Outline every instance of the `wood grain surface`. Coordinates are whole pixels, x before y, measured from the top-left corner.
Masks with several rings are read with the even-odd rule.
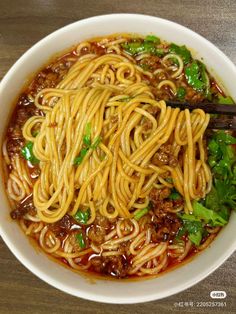
[[[91,16],[112,13],[139,13],[153,15],[172,20],[190,28],[207,38],[222,50],[236,65],[236,0],[189,1],[183,0],[164,0],[160,1],[148,0],[123,1],[75,0],[0,0],[0,80],[17,59],[30,47],[39,40],[53,31],[69,23]],[[236,313],[236,277],[235,273],[236,253],[232,256],[217,270],[204,280],[186,291],[162,300],[147,303],[131,305],[113,305],[91,302],[68,295],[51,287],[36,277],[20,264],[0,238],[0,313],[29,313],[33,314],[42,313],[58,314],[63,313],[90,313],[103,314],[116,312],[120,314],[139,313],[210,313],[218,312],[225,313]],[[200,306],[207,302],[211,302],[210,294],[211,290],[223,290],[227,292],[226,307]],[[192,307],[190,302],[194,302]]]

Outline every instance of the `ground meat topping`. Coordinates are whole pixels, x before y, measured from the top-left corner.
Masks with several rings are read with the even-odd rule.
[[[150,193],[150,197],[152,205],[152,210],[155,215],[152,220],[149,226],[151,230],[151,237],[153,242],[168,241],[173,239],[176,235],[181,225],[180,221],[176,214],[169,211],[176,209],[183,205],[183,199],[175,200],[171,200],[167,198],[170,196],[171,190],[167,187],[163,189],[159,189],[153,188]]]
[[[154,204],[165,199],[169,196],[171,192],[170,188],[166,187],[162,189],[159,189],[153,188],[150,193],[150,198],[151,200]]]
[[[151,129],[152,129],[152,127],[153,125],[151,120],[147,119],[145,119],[145,121],[143,125],[143,131],[145,132]]]
[[[95,42],[92,42],[91,45],[91,52],[94,53],[99,56],[104,55],[106,52],[106,48],[102,46]]]
[[[67,214],[62,218],[62,219],[52,224],[49,224],[49,228],[55,235],[56,236],[61,237],[61,238],[66,236],[69,232],[72,226],[75,222],[73,218]]]
[[[153,164],[159,166],[168,165],[172,167],[176,167],[178,163],[178,161],[176,157],[171,153],[171,145],[167,144],[165,144],[160,147],[160,148],[154,155],[151,160]]]
[[[12,210],[10,214],[12,219],[19,219],[23,218],[24,215],[28,213],[32,215],[35,215],[35,208],[33,202],[33,196],[31,195],[26,198],[20,203],[17,205],[16,209]]]
[[[151,106],[145,110],[147,111],[147,112],[154,116],[156,116],[160,111],[161,110],[157,107],[155,106]]]
[[[151,70],[153,71],[159,68],[160,66],[160,58],[157,56],[148,56],[150,57],[141,60],[140,62],[140,66],[144,68],[145,70],[147,67],[147,70]]]
[[[97,212],[96,217],[93,224],[98,226],[102,228],[109,229],[111,227],[111,223],[109,219],[103,216],[98,213]]]
[[[93,243],[97,244],[101,244],[105,241],[104,240],[106,234],[106,230],[104,228],[94,225],[90,227],[88,233],[88,237]]]
[[[111,225],[111,223],[108,218],[105,217],[99,214],[97,214],[97,215],[92,226],[89,228],[88,233],[88,238],[94,243],[98,245],[99,244],[103,243],[105,238],[106,232],[106,231],[110,229]]]
[[[22,147],[23,149],[24,143],[23,139],[10,139],[9,141],[8,139],[7,146],[7,150],[10,157],[12,157],[17,154],[17,155],[20,154]]]
[[[181,226],[181,223],[176,214],[172,213],[168,213],[162,216],[155,217],[155,219],[151,224],[150,226],[151,230],[151,238],[153,242],[156,242],[169,241],[175,238],[178,231]]]
[[[124,256],[120,255],[116,256],[112,256],[106,257],[98,256],[94,257],[90,260],[93,267],[96,272],[105,274],[113,276],[120,278],[123,278],[127,276],[128,269],[128,265],[127,261]]]

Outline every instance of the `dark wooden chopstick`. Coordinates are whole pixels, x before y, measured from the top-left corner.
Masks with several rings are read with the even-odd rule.
[[[197,108],[201,109],[208,113],[215,114],[234,115],[236,115],[236,104],[226,105],[217,104],[211,103],[202,103],[190,104],[192,103],[174,101],[170,100],[172,101],[166,101],[166,104],[174,108],[179,108],[182,110],[186,109],[193,110]]]
[[[185,102],[173,101],[166,101],[167,106],[169,106],[173,108],[179,108],[182,110],[186,109],[193,110],[198,108],[203,110],[207,113],[214,114],[219,114],[224,115],[224,117],[218,117],[220,118],[213,117],[212,116],[210,120],[207,128],[210,129],[232,130],[236,130],[236,104],[226,105],[217,104],[211,103],[199,103],[193,104]],[[225,116],[231,116],[231,118],[226,118]]]
[[[207,128],[210,129],[232,130],[236,130],[236,120],[234,119],[227,119],[215,118],[211,118],[210,120]]]

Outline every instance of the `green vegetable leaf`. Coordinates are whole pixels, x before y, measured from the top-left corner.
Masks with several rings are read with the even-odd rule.
[[[158,43],[159,45],[161,41],[159,40],[161,39],[153,35],[150,35],[146,36],[146,37],[144,41],[147,42],[152,42],[158,45]]]
[[[178,99],[184,99],[184,98],[186,94],[186,89],[183,87],[179,87],[177,90],[177,91],[176,95]]]
[[[140,53],[144,51],[144,45],[140,42],[128,42],[130,43],[125,43],[121,45],[125,51],[132,55],[134,55]]]
[[[218,156],[220,153],[220,146],[218,142],[218,141],[215,140],[215,139],[211,139],[213,140],[209,141],[208,145],[208,149],[211,155]]]
[[[224,209],[217,212],[207,208],[200,203],[194,200],[193,205],[193,214],[178,214],[182,221],[183,225],[179,231],[177,237],[179,237],[187,233],[190,240],[193,243],[197,246],[201,244],[200,243],[202,238],[206,232],[205,225],[216,226],[224,226],[228,221],[229,216],[227,210]]]
[[[86,146],[90,146],[91,144],[91,123],[88,123],[85,128],[85,136],[83,138],[83,142]]]
[[[188,84],[194,88],[196,90],[200,92],[203,92],[206,87],[206,83],[202,80],[201,73],[200,69],[199,64],[195,59],[189,66],[185,68],[185,74]]]
[[[217,190],[214,185],[213,185],[210,192],[207,195],[205,199],[205,205],[206,207],[215,211],[219,211],[221,206]]]
[[[236,138],[227,133],[223,131],[217,131],[213,136],[211,140],[208,145],[208,149],[209,153],[208,162],[211,167],[213,174],[213,185],[211,190],[206,197],[204,202],[205,207],[212,211],[217,213],[223,220],[220,220],[220,223],[228,222],[231,208],[232,209],[236,210],[236,156],[234,147],[232,145],[236,145]]]
[[[144,53],[144,52],[152,54],[152,55],[163,56],[164,52],[165,51],[161,48],[158,48],[156,47],[159,43],[157,36],[154,42],[154,39],[151,35],[152,40],[147,40],[146,38],[143,42],[141,41],[136,41],[125,43],[121,45],[123,49],[127,52],[132,55],[135,55],[140,53]]]
[[[197,246],[199,246],[202,239],[203,233],[202,235],[202,231],[198,230],[200,231],[196,231],[195,233],[190,233],[189,236],[190,241]]]
[[[211,140],[208,145],[209,155],[208,162],[211,167],[214,174],[216,178],[229,181],[236,177],[233,173],[233,167],[236,161],[235,148],[231,145],[236,143],[236,138],[227,133],[223,131],[217,131],[213,136]]]
[[[74,216],[75,220],[77,220],[79,223],[86,224],[90,217],[90,210],[88,209],[85,211],[83,211],[79,209]]]
[[[35,156],[33,153],[33,142],[29,141],[31,142],[27,142],[25,146],[23,147],[21,151],[24,158],[29,161],[33,164],[35,164],[39,163],[39,161]]]
[[[209,80],[207,79],[206,68],[204,64],[200,61],[199,60],[197,61],[199,66],[200,72],[200,77],[202,81],[205,85],[205,88],[204,93],[206,97],[207,97],[209,101],[210,100],[212,99],[212,95],[211,94]]]
[[[179,55],[183,60],[184,64],[187,64],[192,60],[190,51],[185,47],[187,46],[179,46],[173,43],[172,43],[169,48],[169,52],[172,53]]]
[[[77,156],[74,160],[74,165],[80,165],[82,162],[89,149],[87,146],[86,148],[82,148],[80,152],[79,156]]]
[[[179,194],[177,190],[173,188],[171,192],[171,193],[168,198],[172,200],[178,200],[182,198],[181,194],[180,193]]]
[[[164,49],[160,48],[156,48],[155,52],[155,56],[156,54],[158,57],[162,57],[164,54]]]
[[[134,215],[134,219],[138,220],[137,221],[145,215],[147,214],[151,207],[151,203],[149,203],[149,205],[145,208],[137,210]]]
[[[185,68],[185,74],[188,84],[193,87],[196,91],[203,93],[208,99],[209,100],[211,100],[212,96],[210,90],[209,80],[207,78],[206,70],[205,65],[201,62],[197,60],[194,60],[190,65]]]
[[[190,240],[193,243],[197,246],[199,246],[201,241],[204,228],[202,222],[193,215],[189,215],[185,214],[181,215],[180,214],[178,215],[182,220],[183,225],[180,229],[177,235],[177,238],[179,238],[187,233]]]
[[[85,134],[83,138],[83,142],[84,146],[81,150],[79,154],[74,160],[74,165],[80,165],[82,162],[89,149],[96,149],[99,145],[102,139],[100,136],[97,136],[94,141],[92,145],[91,142],[91,123],[88,123],[85,128]]]
[[[234,104],[234,103],[233,99],[229,96],[225,97],[219,94],[218,98],[218,102],[219,104],[223,104],[227,105]]]
[[[216,141],[220,143],[221,145],[221,141],[222,142],[227,145],[234,144],[236,144],[236,138],[227,133],[223,131],[218,131],[217,133],[216,131],[215,137]]]
[[[222,204],[230,206],[232,209],[236,209],[236,189],[235,185],[233,185],[231,181],[228,182],[224,180],[215,179],[215,187],[217,191],[220,204]]]
[[[134,214],[134,218],[137,220],[138,220],[148,213],[148,208],[143,208],[145,209],[141,209]]]
[[[82,233],[79,233],[75,235],[76,239],[79,244],[80,248],[82,249],[86,247],[86,244],[84,239]]]
[[[204,221],[207,224],[209,224],[213,226],[223,226],[228,223],[227,222],[227,221],[216,212],[207,208],[200,203],[196,201],[194,201],[193,204],[193,215],[197,218]]]

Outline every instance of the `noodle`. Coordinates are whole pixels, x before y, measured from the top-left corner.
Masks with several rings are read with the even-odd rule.
[[[183,179],[181,183],[178,177],[174,182],[176,189],[180,186],[186,200],[186,213],[192,212],[191,200],[200,198],[199,193],[194,193],[192,189],[188,190],[188,186],[196,187],[197,183],[195,176],[196,153],[195,144],[202,145],[200,139],[204,132],[209,120],[209,115],[199,110],[190,114],[186,109],[185,119],[182,112],[178,113],[178,109],[168,109],[163,101],[153,101],[154,97],[144,84],[138,84],[137,79],[141,75],[134,66],[122,57],[111,54],[96,58],[81,69],[81,63],[80,58],[56,89],[44,89],[37,98],[37,102],[40,96],[42,105],[36,102],[36,106],[46,111],[44,118],[36,116],[29,119],[23,129],[23,135],[34,142],[34,154],[41,162],[41,174],[34,186],[33,195],[39,218],[43,221],[50,223],[60,220],[68,212],[74,215],[80,206],[90,202],[89,195],[93,196],[93,202],[98,200],[99,191],[103,191],[102,196],[99,200],[102,206],[110,194],[116,211],[120,217],[129,218],[133,214],[128,210],[133,207],[137,198],[144,197],[143,191],[149,192],[153,183],[157,178],[156,174],[153,178],[154,171],[148,167],[153,156],[157,152],[160,145],[168,142],[175,130],[175,137],[168,143],[182,145],[184,158],[188,159],[188,169],[180,169]],[[89,150],[86,155],[81,165],[76,168],[73,162],[83,146],[83,135],[87,124],[91,123],[92,139],[102,135],[104,113],[108,124],[109,116],[105,112],[110,108],[110,102],[114,108],[113,115],[120,115],[120,120],[116,131],[106,137],[106,142],[100,144],[95,151]],[[90,80],[91,74],[98,74],[100,83],[109,81],[109,67],[115,63],[115,74],[116,80],[112,83],[122,89],[120,94],[133,98],[126,104],[112,100],[119,95],[115,89],[113,93],[104,86],[96,87],[96,83]],[[151,134],[144,139],[143,130],[140,121],[146,118],[151,120],[152,125]],[[130,147],[130,133],[141,127],[139,134],[141,142],[135,144],[135,150]],[[158,122],[146,111],[151,104],[160,110]],[[31,134],[32,127],[40,123],[39,134],[35,139]],[[135,172],[140,174],[140,179],[131,186],[130,181]],[[106,154],[103,161],[93,159],[102,151]],[[209,172],[203,156],[201,166],[205,171]],[[203,173],[205,183],[210,186],[210,177]],[[118,162],[123,170],[123,177],[118,171]],[[52,109],[44,108],[54,100]],[[92,217],[88,223],[92,223],[95,218],[95,212],[93,211]],[[128,77],[124,80],[124,73],[129,73]],[[192,124],[194,119],[198,119],[198,123]],[[75,204],[71,210],[71,204],[75,199]],[[76,193],[75,187],[80,189],[79,193]],[[167,111],[170,122],[167,124]],[[107,173],[103,178],[98,175]],[[95,165],[89,168],[88,163]],[[104,65],[102,73],[99,69]],[[49,127],[55,123],[54,129]],[[129,202],[129,195],[133,196]],[[102,186],[97,182],[102,181]],[[72,81],[76,75],[76,81]],[[198,130],[197,136],[193,137]],[[50,171],[45,172],[49,167]],[[102,214],[106,216],[106,211]],[[112,185],[117,182],[116,186]]]
[[[164,58],[153,56],[151,52],[143,51],[133,57],[123,48],[129,37],[120,36],[110,39],[104,38],[100,39],[100,44],[88,41],[80,43],[66,61],[71,63],[67,72],[53,85],[38,89],[33,97],[31,93],[29,98],[36,108],[35,113],[30,115],[22,126],[23,141],[32,143],[32,153],[38,165],[26,161],[19,155],[9,155],[7,139],[3,145],[3,157],[10,170],[7,180],[7,191],[10,198],[17,208],[26,202],[33,206],[33,210],[24,212],[18,219],[22,228],[26,234],[35,238],[43,250],[61,260],[74,269],[103,271],[97,260],[101,258],[110,267],[109,274],[116,274],[116,264],[110,266],[110,261],[117,263],[125,257],[129,267],[125,274],[143,276],[157,274],[168,266],[171,258],[178,263],[192,252],[193,246],[190,240],[166,240],[167,224],[177,225],[177,229],[172,232],[175,236],[180,228],[178,217],[179,213],[191,214],[193,210],[193,201],[202,199],[210,192],[212,185],[212,174],[207,162],[207,153],[204,145],[204,135],[211,116],[200,109],[182,111],[178,108],[171,108],[166,105],[167,94],[176,97],[179,87],[186,83],[182,80],[185,64],[181,55],[166,52]],[[212,228],[208,226],[209,238],[199,246],[199,250],[204,249],[216,235],[220,228]],[[170,189],[179,194],[182,202],[167,200]],[[80,224],[75,224],[76,214],[81,211],[87,218]],[[167,155],[172,157],[172,162],[161,162]],[[142,66],[156,62],[154,69]],[[164,213],[157,207],[165,201]],[[155,90],[151,82],[156,79]],[[153,188],[156,194],[152,196]],[[149,204],[154,202],[154,208]],[[167,49],[165,45],[160,49]],[[207,83],[211,79],[207,76]],[[118,276],[122,277],[122,270]]]

